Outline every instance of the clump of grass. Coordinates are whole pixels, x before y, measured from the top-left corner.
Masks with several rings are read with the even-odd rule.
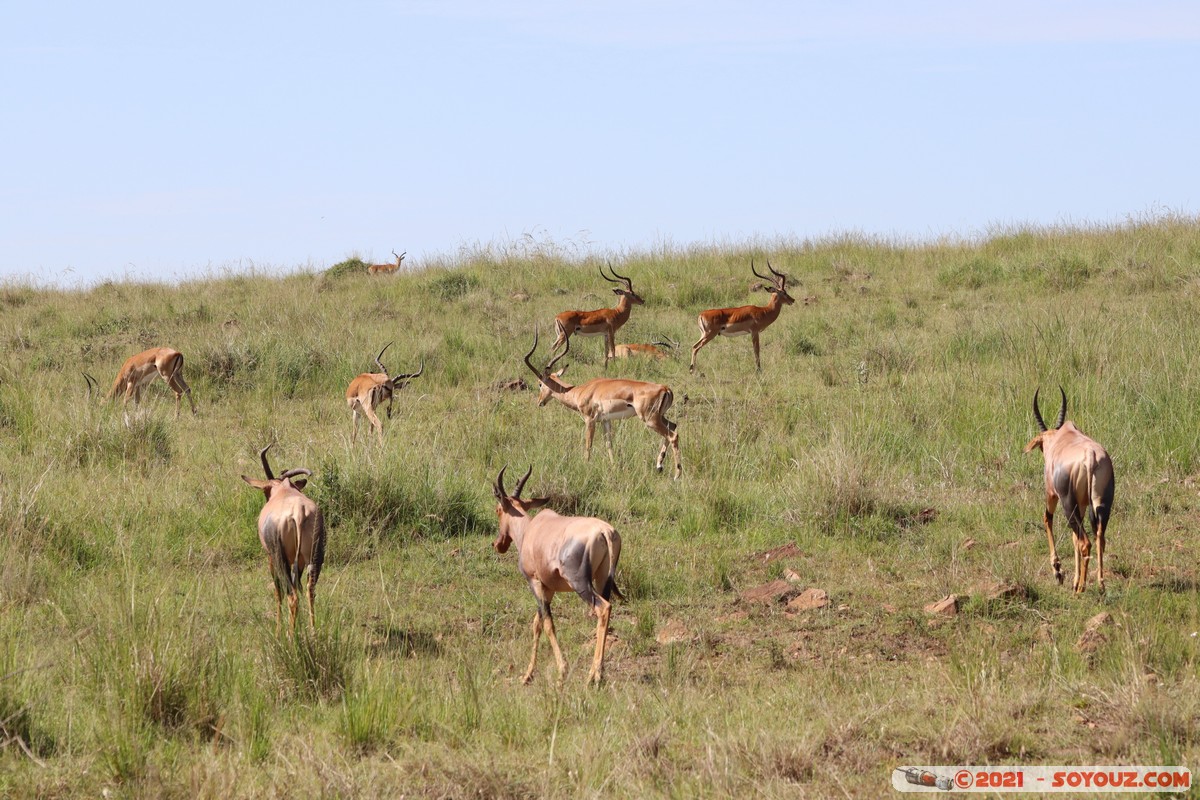
[[[426,286],[426,290],[435,298],[444,302],[460,299],[476,288],[479,284],[478,278],[460,269],[446,272],[430,280]]]
[[[355,664],[362,652],[357,643],[337,621],[331,621],[311,632],[303,624],[303,620],[298,619],[296,637],[292,638],[286,634],[286,618],[283,632],[278,637],[272,633],[267,640],[266,649],[279,683],[279,694],[282,699],[298,698],[308,701],[337,699],[348,689]]]
[[[355,256],[342,261],[328,268],[322,273],[323,277],[330,279],[336,279],[345,277],[351,275],[366,275],[369,265],[360,258]]]
[[[344,467],[337,461],[323,462],[320,472],[319,493],[315,494],[323,509],[328,524],[333,527],[350,526],[383,537],[408,534],[422,536],[466,536],[490,530],[494,522],[482,515],[477,495],[452,476],[435,476],[428,470],[404,473],[392,469],[381,472],[355,466]]]
[[[231,340],[223,343],[209,346],[200,350],[194,362],[200,374],[208,378],[210,383],[218,386],[233,387],[246,387],[252,385],[262,360],[260,354],[245,342]]]
[[[64,451],[67,462],[76,467],[107,466],[133,463],[143,467],[164,465],[171,462],[173,455],[173,430],[168,420],[150,410],[148,404],[138,408],[130,404],[128,413],[129,423],[127,428],[123,423],[121,417],[114,415],[101,418],[69,439]]]
[[[387,744],[391,740],[396,719],[395,694],[390,686],[360,687],[342,695],[341,733],[348,747],[358,754],[369,753]]]
[[[55,736],[36,719],[33,709],[39,705],[15,664],[11,649],[8,658],[0,662],[0,753],[9,748],[20,749],[33,756],[45,758],[54,754],[59,746]]]

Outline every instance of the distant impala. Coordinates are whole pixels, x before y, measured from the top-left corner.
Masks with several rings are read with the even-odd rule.
[[[633,291],[631,279],[617,273],[609,266],[613,277],[604,274],[604,267],[600,268],[601,276],[613,283],[623,283],[624,287],[611,290],[620,297],[616,308],[608,308],[589,311],[564,311],[555,317],[556,340],[550,352],[557,352],[560,347],[569,343],[570,335],[577,334],[582,336],[603,335],[606,341],[605,362],[615,357],[615,333],[628,320],[633,305],[644,303],[643,299]]]
[[[1083,522],[1083,512],[1087,511],[1096,540],[1097,550],[1097,581],[1100,593],[1104,592],[1103,560],[1106,528],[1111,513],[1115,486],[1113,466],[1110,457],[1102,446],[1082,433],[1072,422],[1066,420],[1066,394],[1061,388],[1062,404],[1055,428],[1048,429],[1040,413],[1037,390],[1034,395],[1033,412],[1040,431],[1024,448],[1025,453],[1041,448],[1044,455],[1045,502],[1044,523],[1049,543],[1052,565],[1058,583],[1062,584],[1064,579],[1056,550],[1052,526],[1055,507],[1061,504],[1073,535],[1075,555],[1074,591],[1081,594],[1085,588],[1090,557],[1090,544]]]
[[[397,255],[393,249],[391,254],[397,259],[394,264],[383,263],[385,264],[375,264],[368,266],[368,274],[391,273],[396,272],[400,267],[402,262],[406,255],[406,251]]]
[[[747,306],[707,310],[700,313],[698,323],[703,336],[693,345],[690,370],[694,372],[696,356],[699,350],[719,335],[730,336],[750,334],[752,341],[757,370],[761,371],[759,334],[776,320],[784,304],[790,305],[796,301],[786,292],[786,276],[775,271],[767,261],[772,277],[761,275],[754,268],[752,259],[751,268],[754,275],[771,285],[763,287],[772,295],[766,306]]]

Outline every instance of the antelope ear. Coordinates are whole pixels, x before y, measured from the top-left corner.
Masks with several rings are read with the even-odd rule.
[[[622,295],[625,294],[625,290],[619,288],[615,288],[611,290],[614,294],[618,295]]]
[[[290,482],[292,486],[298,490],[303,490],[307,483],[307,479],[301,479],[297,480],[291,480]]]
[[[270,488],[272,482],[254,479],[243,475],[241,477],[243,481],[250,485],[254,488],[265,491]]]
[[[523,501],[527,511],[530,511],[544,507],[550,502],[550,498],[534,498]]]
[[[1040,433],[1032,439],[1023,449],[1023,453],[1028,453],[1035,449],[1043,449],[1043,440],[1046,433]]]

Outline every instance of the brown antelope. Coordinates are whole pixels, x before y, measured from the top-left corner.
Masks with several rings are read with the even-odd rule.
[[[602,681],[603,660],[611,609],[611,596],[622,597],[614,579],[621,548],[621,538],[611,524],[597,518],[561,516],[552,510],[544,509],[531,519],[530,512],[545,507],[548,498],[521,499],[520,495],[531,472],[532,466],[508,495],[503,484],[505,468],[500,471],[493,488],[497,502],[498,534],[493,546],[502,555],[515,543],[519,566],[537,601],[537,610],[533,623],[533,645],[529,666],[521,681],[527,685],[533,678],[541,632],[545,630],[558,666],[560,685],[566,677],[567,665],[556,638],[550,604],[556,593],[575,591],[597,619],[595,652],[588,682],[598,684]]]
[[[662,471],[668,443],[673,451],[676,481],[681,475],[681,459],[677,425],[664,416],[674,402],[673,391],[665,385],[625,379],[596,378],[578,386],[573,386],[560,380],[566,368],[552,373],[553,365],[569,352],[569,342],[563,352],[554,358],[540,371],[529,361],[538,344],[538,335],[535,328],[534,345],[523,359],[540,383],[538,406],[545,406],[552,397],[581,415],[585,422],[585,456],[589,461],[596,422],[603,422],[607,449],[610,460],[614,460],[611,438],[611,420],[636,416],[649,428],[664,439],[657,458],[656,469]]]
[[[1074,591],[1081,594],[1085,589],[1090,556],[1090,544],[1083,522],[1083,513],[1086,508],[1095,537],[1097,549],[1097,580],[1099,591],[1104,593],[1103,559],[1106,527],[1111,513],[1115,486],[1113,466],[1110,457],[1102,446],[1084,434],[1071,422],[1066,420],[1067,403],[1065,393],[1060,386],[1062,406],[1054,429],[1048,429],[1040,413],[1037,390],[1034,395],[1033,412],[1040,431],[1024,448],[1025,454],[1036,448],[1043,450],[1044,460],[1045,502],[1044,523],[1049,544],[1052,565],[1057,581],[1061,586],[1064,578],[1056,551],[1052,526],[1055,507],[1061,504],[1073,535],[1075,555]]]
[[[750,334],[757,368],[761,372],[759,334],[777,319],[783,305],[796,302],[786,291],[786,276],[775,271],[767,261],[772,277],[761,275],[754,268],[752,259],[751,266],[753,274],[769,284],[762,287],[772,295],[766,306],[747,306],[706,310],[699,313],[698,322],[702,335],[692,348],[690,371],[694,372],[696,356],[699,350],[719,335],[730,336]]]
[[[315,630],[314,598],[324,559],[326,536],[322,514],[316,504],[301,492],[307,482],[305,478],[293,479],[299,476],[311,476],[309,469],[288,469],[276,479],[269,465],[267,457],[268,444],[259,453],[266,478],[265,482],[241,475],[246,483],[264,492],[266,502],[257,520],[260,540],[267,555],[269,570],[274,585],[277,604],[276,631],[278,636],[281,620],[282,596],[286,592],[289,609],[290,629],[294,637],[301,577],[308,567],[307,597],[311,630]]]
[[[631,279],[621,276],[609,267],[613,277],[605,275],[603,265],[600,269],[601,276],[613,283],[623,283],[625,288],[615,288],[611,291],[620,297],[616,308],[607,308],[590,311],[564,311],[555,317],[556,340],[551,352],[557,352],[558,348],[568,343],[571,335],[576,334],[583,336],[604,335],[606,343],[605,364],[615,356],[615,332],[628,321],[633,305],[643,304],[644,300],[634,292]]]
[[[194,416],[197,412],[190,388],[182,376],[183,354],[167,346],[150,349],[132,356],[125,361],[105,399],[114,400],[118,393],[122,394],[122,404],[124,409],[131,397],[138,406],[142,389],[160,375],[176,395],[176,417],[178,417],[182,398],[185,393]],[[98,382],[91,375],[83,373],[88,386],[89,399]]]
[[[368,273],[373,275],[381,273],[395,273],[400,267],[402,262],[406,255],[406,251],[397,255],[393,249],[391,254],[397,259],[394,264],[389,263],[379,264],[375,264],[368,266]]]
[[[672,342],[655,340],[648,344],[623,344],[615,346],[615,358],[634,358],[645,357],[659,360],[668,359],[674,346]]]
[[[385,400],[387,401],[387,417],[391,419],[394,394],[405,386],[409,380],[419,376],[423,373],[424,359],[417,373],[389,376],[386,368],[381,361],[382,355],[392,343],[388,343],[374,360],[381,371],[377,373],[362,373],[352,380],[346,392],[346,401],[353,414],[354,430],[351,441],[356,441],[359,424],[360,413],[366,415],[373,429],[377,432],[380,443],[382,443],[382,424],[375,412],[375,408]]]

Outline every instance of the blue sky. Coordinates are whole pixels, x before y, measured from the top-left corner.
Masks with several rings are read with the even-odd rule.
[[[850,231],[904,238],[971,237],[1009,226],[1107,223],[1164,212],[1200,212],[1200,122],[1195,86],[1200,74],[1200,4],[1185,2],[881,2],[536,2],[532,0],[310,3],[46,2],[8,5],[0,31],[0,274],[72,285],[122,277],[169,279],[249,269],[323,268],[352,255],[385,262],[392,248],[409,252],[409,263],[530,234],[578,253],[613,253],[670,244],[824,237]]]

